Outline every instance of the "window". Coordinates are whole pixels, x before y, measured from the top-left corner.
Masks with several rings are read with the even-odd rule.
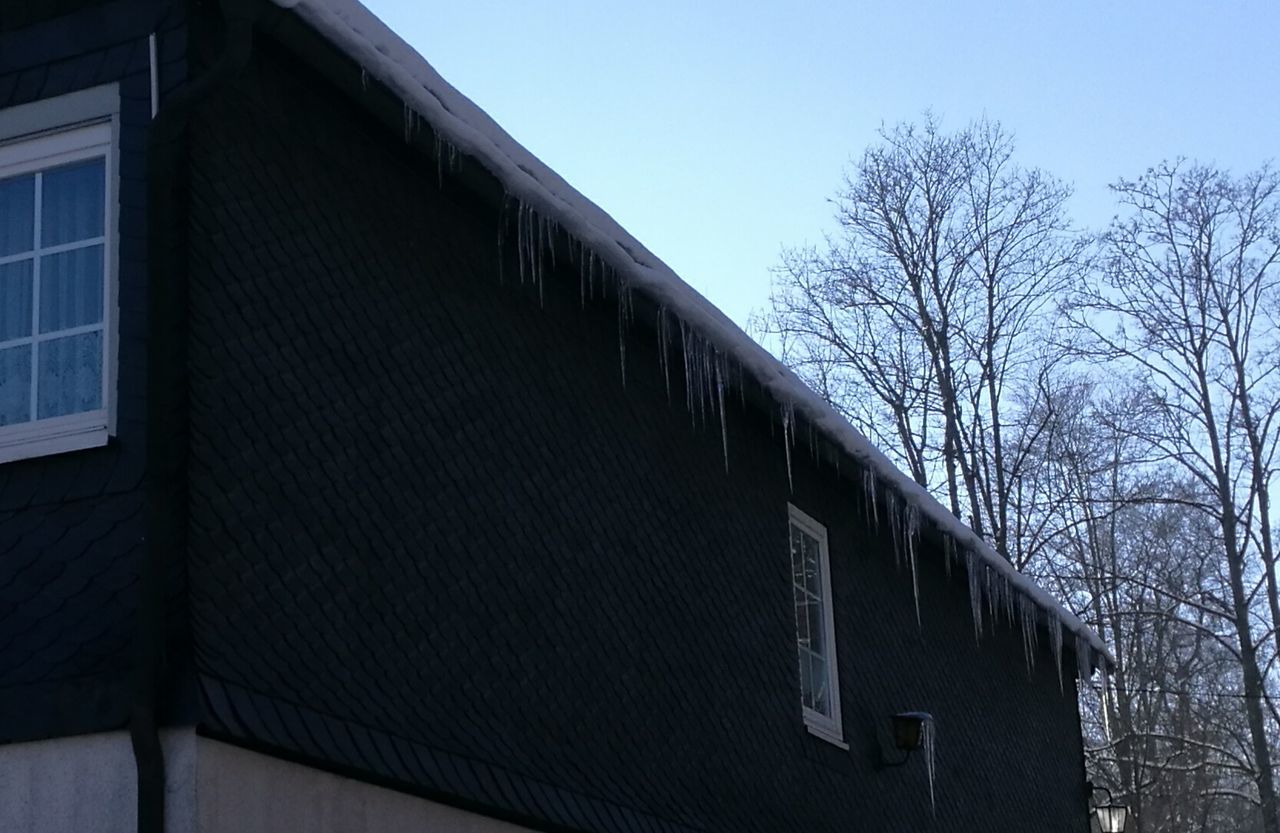
[[[790,546],[796,621],[800,684],[804,720],[810,732],[843,746],[840,715],[838,682],[826,528],[793,506],[790,510]]]
[[[102,444],[107,440],[114,349],[113,316],[114,244],[112,122],[102,121],[0,141],[0,462]],[[30,124],[41,108],[29,104],[14,115],[13,124]],[[47,102],[38,102],[46,114],[52,111]]]

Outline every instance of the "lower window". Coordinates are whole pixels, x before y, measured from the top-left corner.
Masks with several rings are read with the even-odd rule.
[[[838,743],[842,741],[834,625],[831,596],[826,528],[793,506],[790,510],[790,546],[797,635],[797,647],[803,716],[806,724],[813,733]]]

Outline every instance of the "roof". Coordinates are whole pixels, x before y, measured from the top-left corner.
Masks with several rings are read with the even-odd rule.
[[[1062,604],[1018,570],[902,471],[820,396],[598,207],[511,137],[481,109],[442,78],[424,58],[356,0],[272,0],[290,10],[405,102],[407,133],[417,118],[423,119],[450,148],[474,158],[501,182],[511,200],[519,204],[522,263],[525,247],[557,226],[602,260],[626,288],[646,294],[698,336],[715,358],[733,361],[777,402],[786,433],[794,437],[795,418],[800,416],[876,477],[867,482],[874,490],[876,478],[903,502],[894,519],[914,572],[920,520],[932,522],[947,543],[945,557],[964,561],[968,569],[975,626],[980,631],[984,603],[993,617],[999,609],[1022,620],[1024,638],[1033,640],[1037,619],[1049,628],[1051,648],[1060,656],[1065,635],[1072,635],[1083,676],[1100,662],[1115,662],[1100,637]]]

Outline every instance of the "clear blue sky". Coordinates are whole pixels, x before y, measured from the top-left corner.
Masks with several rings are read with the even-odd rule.
[[[526,147],[604,209],[738,323],[767,303],[770,273],[782,246],[818,241],[831,224],[828,204],[846,163],[874,140],[879,126],[917,117],[930,107],[952,128],[986,113],[1016,133],[1021,163],[1045,168],[1076,187],[1073,212],[1081,225],[1104,225],[1113,211],[1106,185],[1120,176],[1135,176],[1164,157],[1189,156],[1243,171],[1280,157],[1280,0],[1130,0],[1059,2],[887,2],[722,2],[571,0],[536,2],[365,0],[369,7]]]

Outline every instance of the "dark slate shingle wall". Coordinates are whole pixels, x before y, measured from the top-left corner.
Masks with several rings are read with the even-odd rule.
[[[138,569],[145,538],[143,475],[145,465],[146,299],[146,128],[150,119],[148,33],[159,30],[162,88],[169,92],[185,74],[185,30],[182,11],[160,0],[124,0],[73,10],[84,3],[39,4],[23,0],[0,1],[0,109],[111,82],[120,83],[118,302],[117,433],[106,447],[0,465],[0,742],[112,728],[126,721]]]
[[[725,473],[717,426],[695,424],[685,405],[678,351],[669,404],[652,333],[638,323],[629,335],[627,387],[621,383],[615,301],[580,301],[576,270],[549,277],[543,302],[509,259],[499,282],[498,213],[448,179],[438,188],[435,168],[287,57],[261,43],[251,72],[200,117],[193,140],[190,568],[194,639],[208,732],[541,825],[589,830],[840,831],[844,830],[1083,831],[1085,800],[1073,682],[1061,690],[1046,650],[1030,680],[1019,640],[1007,626],[975,647],[963,575],[947,581],[935,552],[921,566],[922,628],[917,629],[909,573],[895,567],[888,539],[862,519],[862,495],[828,467],[814,465],[802,438],[794,454],[795,490],[789,492],[779,427],[729,398],[729,473]],[[788,500],[828,526],[831,544],[847,752],[809,735],[801,724],[787,545]],[[939,731],[936,820],[921,759],[891,771],[878,768],[878,735],[892,712],[931,710]]]

